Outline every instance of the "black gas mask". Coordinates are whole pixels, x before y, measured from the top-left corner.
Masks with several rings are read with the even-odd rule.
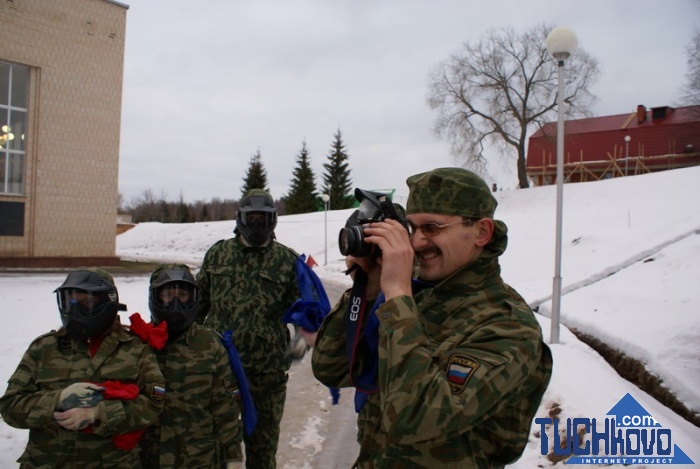
[[[269,196],[261,195],[247,195],[241,201],[236,215],[237,229],[249,245],[253,246],[261,246],[267,243],[273,236],[277,221],[277,211],[274,203]]]
[[[199,290],[191,273],[187,270],[175,268],[167,268],[153,274],[149,291],[149,307],[154,324],[158,324],[164,320],[167,324],[168,333],[177,333],[182,332],[191,326],[195,321],[198,310]]]
[[[98,336],[105,332],[114,323],[119,310],[126,311],[126,306],[119,303],[117,288],[104,276],[94,271],[86,270],[71,272],[64,283],[55,290],[62,323],[69,337],[73,339],[82,340]]]

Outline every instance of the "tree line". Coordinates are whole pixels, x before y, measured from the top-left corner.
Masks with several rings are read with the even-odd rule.
[[[487,160],[494,158],[485,151],[489,147],[501,148],[500,157],[515,155],[520,189],[529,186],[525,162],[527,138],[547,122],[557,120],[557,63],[546,48],[545,38],[555,25],[541,23],[521,33],[509,27],[490,30],[480,39],[464,43],[460,49],[431,71],[428,85],[427,106],[436,113],[433,131],[448,144],[457,164],[486,177]],[[314,173],[310,166],[308,151],[304,141],[297,157],[289,192],[277,202],[279,214],[303,213],[323,209],[320,193],[330,195],[330,210],[350,208],[353,203],[348,155],[339,128],[324,166],[321,189],[317,191]],[[234,219],[238,201],[213,199],[209,202],[184,203],[181,196],[179,202],[166,202],[165,197],[157,198],[148,190],[126,207],[135,222],[146,221],[184,222]],[[596,98],[590,90],[600,74],[597,60],[579,47],[566,62],[567,72],[563,98],[567,119],[591,116],[591,106]],[[687,63],[686,84],[682,87],[679,105],[700,105],[700,31],[696,30],[686,49]],[[259,150],[250,160],[241,195],[251,188],[268,188],[267,174]]]
[[[316,176],[311,166],[308,150],[304,140],[296,159],[289,191],[281,198],[275,201],[279,215],[287,215],[312,212],[325,209],[321,194],[327,194],[329,198],[329,210],[338,210],[352,207],[356,200],[351,192],[352,184],[349,158],[340,128],[334,135],[326,163],[323,164],[322,184],[319,191],[316,186]],[[131,214],[133,223],[150,222],[173,223],[185,223],[228,220],[235,218],[239,200],[214,198],[208,201],[185,202],[181,194],[178,201],[167,201],[166,193],[157,196],[148,188],[127,204],[120,201],[120,212]],[[261,188],[270,192],[267,171],[262,160],[261,153],[259,149],[250,159],[241,190],[241,198],[251,189]]]

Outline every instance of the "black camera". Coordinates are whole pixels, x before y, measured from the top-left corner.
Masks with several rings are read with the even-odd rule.
[[[345,227],[339,231],[339,250],[343,256],[366,257],[378,254],[378,247],[373,244],[365,243],[364,224],[383,221],[387,219],[393,219],[398,221],[407,229],[407,225],[403,215],[398,214],[396,207],[388,194],[363,190],[356,187],[354,196],[360,203],[359,208],[347,219]],[[398,206],[402,212],[402,207]]]

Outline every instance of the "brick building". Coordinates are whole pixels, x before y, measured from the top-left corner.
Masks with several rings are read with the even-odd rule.
[[[700,106],[673,107],[665,106],[648,109],[640,104],[633,113],[565,121],[564,158],[564,182],[574,182],[589,181],[700,165]],[[526,164],[528,176],[538,185],[554,184],[556,180],[556,156],[557,122],[546,124],[529,139]]]
[[[123,69],[127,5],[111,0],[0,0],[0,266],[80,266],[117,264],[115,231],[118,197],[118,171]]]

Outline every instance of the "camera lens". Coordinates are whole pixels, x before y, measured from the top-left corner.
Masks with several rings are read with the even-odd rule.
[[[364,227],[360,225],[342,228],[339,233],[339,249],[342,255],[346,256],[363,257],[370,256],[374,251],[375,245],[364,243]]]
[[[358,229],[362,227],[355,226],[347,227],[341,229],[339,233],[339,250],[343,256],[353,255],[359,249],[358,244],[361,243],[362,232]]]

